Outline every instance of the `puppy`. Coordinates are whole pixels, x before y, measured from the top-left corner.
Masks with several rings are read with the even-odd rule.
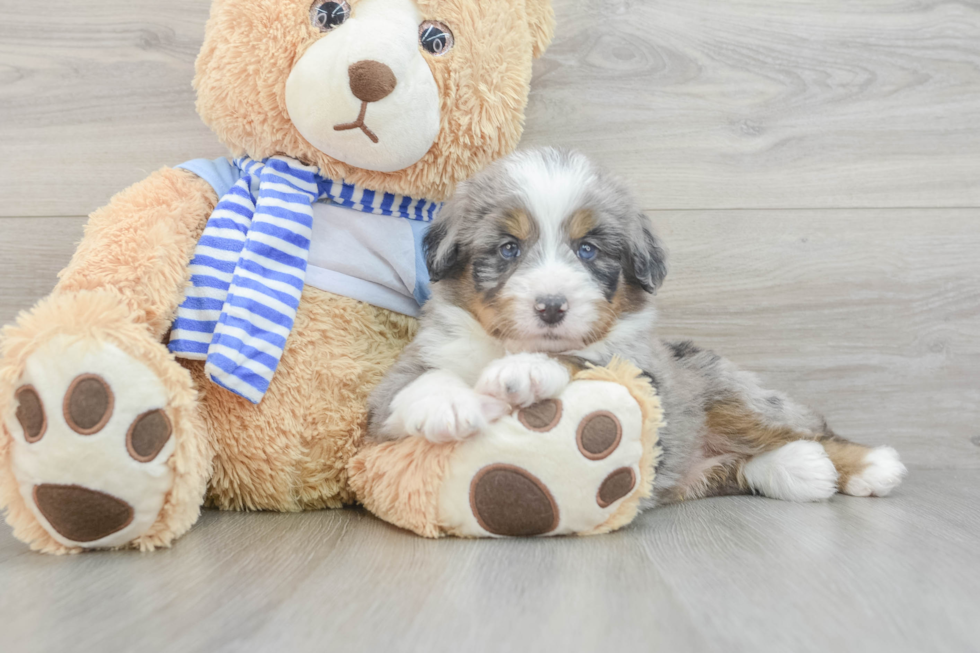
[[[560,394],[574,371],[587,364],[604,365],[617,355],[645,370],[659,394],[667,421],[659,436],[664,452],[657,471],[653,496],[646,505],[717,495],[755,493],[789,501],[825,500],[838,491],[855,496],[886,496],[907,473],[894,448],[868,448],[837,437],[820,416],[781,393],[764,389],[755,378],[719,356],[687,342],[663,342],[654,335],[655,313],[652,297],[666,275],[666,251],[626,188],[578,153],[547,148],[520,152],[499,162],[461,186],[442,211],[426,238],[427,262],[433,282],[433,297],[424,309],[418,334],[370,398],[369,437],[378,440],[420,436],[439,443],[469,437],[508,412]]]

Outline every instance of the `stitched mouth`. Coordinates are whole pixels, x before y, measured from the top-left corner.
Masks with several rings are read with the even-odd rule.
[[[367,109],[368,102],[364,101],[361,106],[360,112],[357,118],[354,122],[335,125],[334,128],[335,131],[343,131],[355,129],[359,129],[374,143],[378,143],[379,139],[366,125],[364,121]]]

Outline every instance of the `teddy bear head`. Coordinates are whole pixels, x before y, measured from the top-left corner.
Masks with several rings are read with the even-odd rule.
[[[550,42],[554,20],[549,0],[337,0],[213,0],[205,41],[197,62],[198,113],[234,153],[259,159],[282,154],[319,167],[324,175],[376,190],[440,200],[452,193],[454,185],[514,149],[520,137],[531,75],[531,62]]]

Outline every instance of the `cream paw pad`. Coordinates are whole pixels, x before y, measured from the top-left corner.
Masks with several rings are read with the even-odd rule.
[[[605,522],[621,501],[638,490],[639,468],[642,451],[642,415],[638,405],[623,385],[587,380],[570,383],[559,398],[545,400],[501,419],[488,431],[459,445],[454,451],[440,495],[440,522],[447,531],[460,536],[519,536],[568,534],[587,531]]]
[[[634,366],[614,360],[608,367],[583,370],[556,398],[543,401],[502,418],[485,431],[459,443],[439,445],[416,437],[368,448],[358,455],[351,467],[351,481],[365,505],[384,519],[427,536],[451,535],[469,537],[538,536],[609,532],[630,522],[636,514],[640,499],[649,495],[659,451],[656,432],[661,424],[660,405],[649,382]]]

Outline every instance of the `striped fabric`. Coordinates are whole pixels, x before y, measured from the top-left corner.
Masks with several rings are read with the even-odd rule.
[[[312,231],[312,203],[325,199],[359,211],[430,222],[441,207],[439,203],[365,189],[319,176],[316,168],[304,165],[288,157],[278,156],[260,162],[246,157],[234,161],[242,176],[217,205],[206,226],[191,262],[191,282],[173,325],[168,348],[179,357],[206,361],[205,370],[213,382],[257,404],[266,392],[283,353],[303,291]]]

